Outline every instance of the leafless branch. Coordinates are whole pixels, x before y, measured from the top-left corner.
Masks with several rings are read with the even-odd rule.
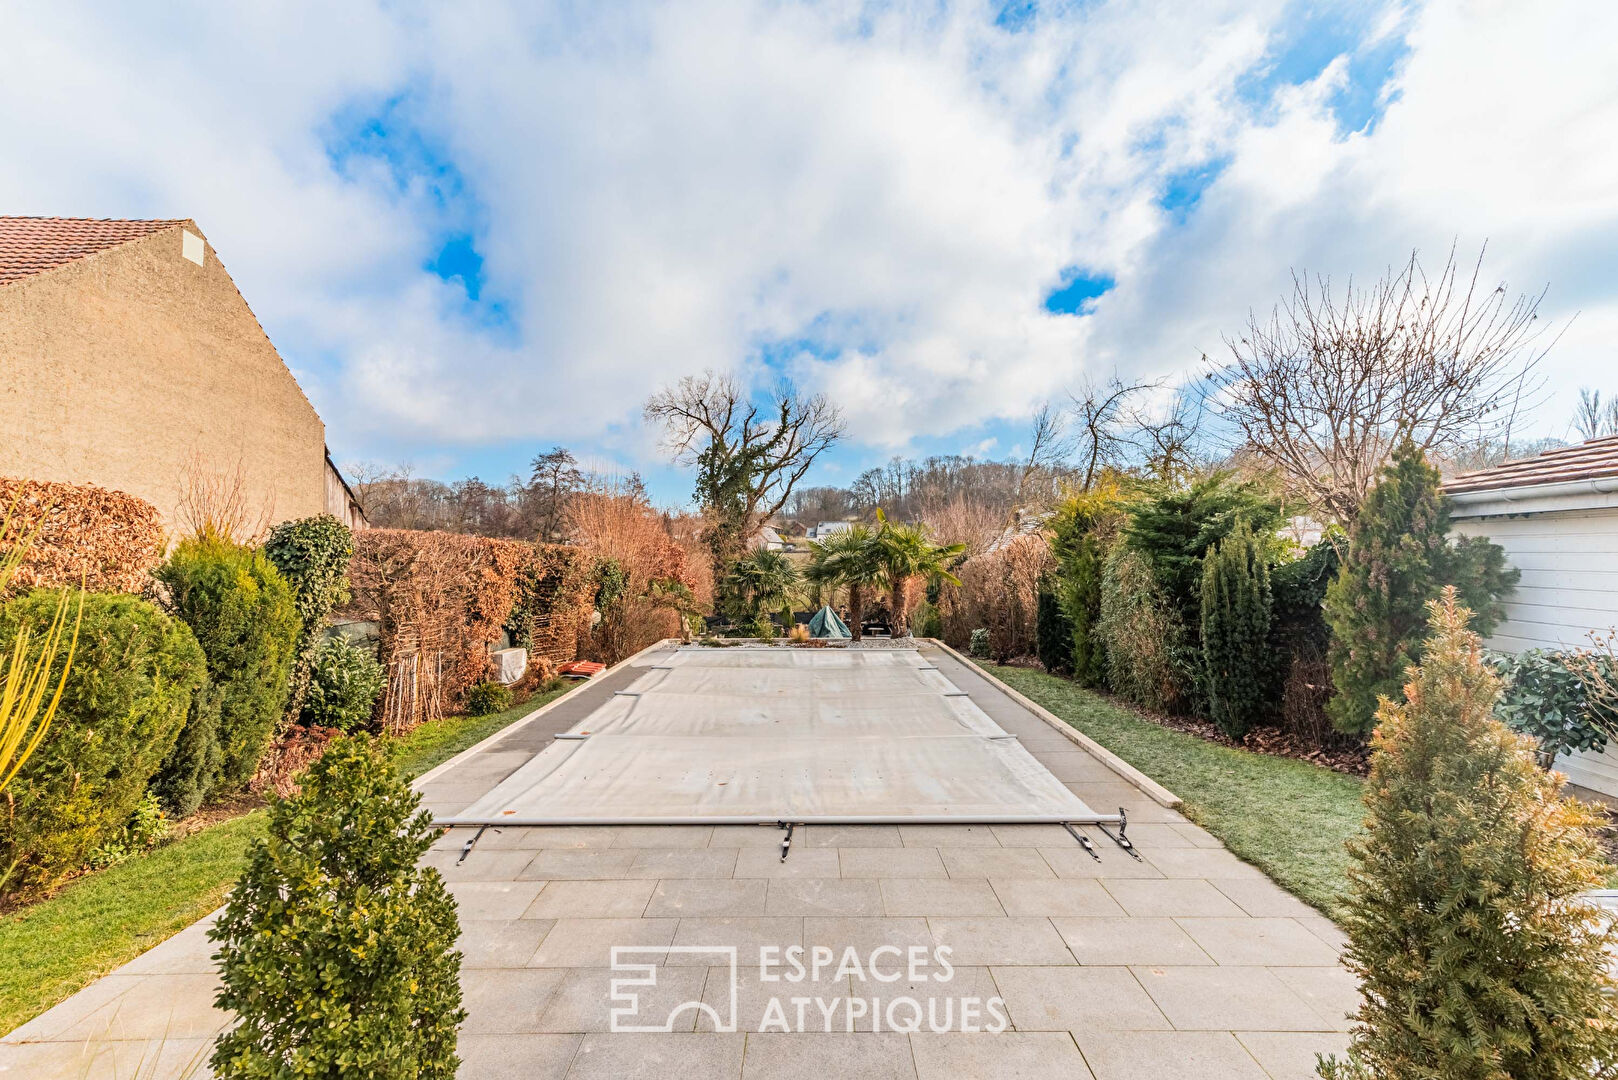
[[[1353,284],[1337,295],[1329,280],[1295,272],[1293,292],[1265,320],[1251,315],[1245,334],[1227,341],[1229,363],[1211,372],[1224,414],[1253,453],[1272,463],[1321,520],[1343,523],[1353,516],[1395,446],[1407,437],[1424,450],[1441,454],[1468,439],[1499,436],[1522,407],[1530,407],[1541,384],[1535,368],[1555,339],[1541,342],[1546,329],[1537,312],[1545,292],[1509,299],[1505,286],[1481,286],[1482,251],[1467,278],[1460,277],[1453,246],[1439,275],[1429,280],[1415,252],[1402,268],[1391,269],[1367,290]]]

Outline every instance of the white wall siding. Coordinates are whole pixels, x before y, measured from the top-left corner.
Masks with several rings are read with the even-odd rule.
[[[1590,645],[1589,632],[1618,626],[1618,509],[1601,509],[1550,513],[1520,513],[1511,517],[1463,518],[1454,521],[1455,533],[1486,536],[1504,548],[1509,563],[1522,572],[1517,588],[1504,602],[1506,617],[1486,644],[1491,648],[1515,653],[1530,648],[1566,649]],[[1559,757],[1557,767],[1572,783],[1618,797],[1618,746],[1605,753]]]

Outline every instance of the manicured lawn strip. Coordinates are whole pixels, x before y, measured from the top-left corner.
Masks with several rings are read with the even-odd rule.
[[[1328,915],[1335,914],[1345,894],[1348,859],[1342,843],[1361,830],[1363,781],[1306,763],[1223,746],[1137,718],[1105,698],[1065,680],[1030,669],[984,665],[987,670],[1159,782],[1184,800],[1183,812],[1221,839],[1233,853],[1265,871],[1279,884]]]
[[[557,690],[534,696],[524,703],[502,712],[479,717],[455,717],[422,725],[395,741],[396,761],[401,774],[407,778],[414,778],[559,697],[578,684],[570,683]]]
[[[0,1034],[13,1029],[216,909],[240,873],[249,841],[263,834],[267,813],[259,810],[219,823],[152,852],[75,881],[47,900],[0,919]],[[409,778],[424,772],[567,691],[563,689],[497,714],[481,717],[455,717],[425,725],[397,741],[399,770]]]

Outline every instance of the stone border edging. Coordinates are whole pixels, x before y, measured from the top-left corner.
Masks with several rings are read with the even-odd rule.
[[[539,708],[502,728],[417,777],[411,782],[412,789],[419,791],[422,786],[466,758],[491,746],[530,723],[567,699],[567,695],[563,694]],[[597,679],[602,679],[628,665],[648,653],[678,642],[677,638],[664,638],[650,645],[600,672],[590,680],[586,680],[584,686]]]
[[[1179,809],[1183,803],[1180,798],[1097,742],[992,674],[972,659],[962,654],[941,640],[928,638],[932,642],[955,658],[982,675],[1008,696],[1046,722],[1160,805],[1170,809]]]

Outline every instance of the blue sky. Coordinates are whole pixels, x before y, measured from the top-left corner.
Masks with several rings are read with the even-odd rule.
[[[1451,2],[965,3],[690,2],[629,7],[489,3],[473,14],[412,2],[250,11],[195,2],[156,23],[118,5],[15,7],[0,15],[0,133],[19,167],[0,171],[0,208],[16,213],[197,219],[325,419],[339,461],[410,462],[419,475],[502,479],[556,443],[611,471],[640,470],[662,501],[685,499],[690,477],[664,462],[639,407],[656,386],[708,367],[736,372],[761,387],[784,374],[838,401],[852,432],[812,480],[839,483],[896,454],[1015,455],[1037,405],[1091,379],[1187,379],[1252,310],[1272,305],[1296,268],[1344,277],[1373,275],[1410,252],[1490,249],[1485,277],[1528,292],[1550,285],[1544,316],[1566,331],[1546,363],[1550,397],[1530,426],[1562,435],[1577,387],[1610,369],[1618,318],[1618,75],[1606,54],[1618,13],[1569,0],[1528,7]]]

